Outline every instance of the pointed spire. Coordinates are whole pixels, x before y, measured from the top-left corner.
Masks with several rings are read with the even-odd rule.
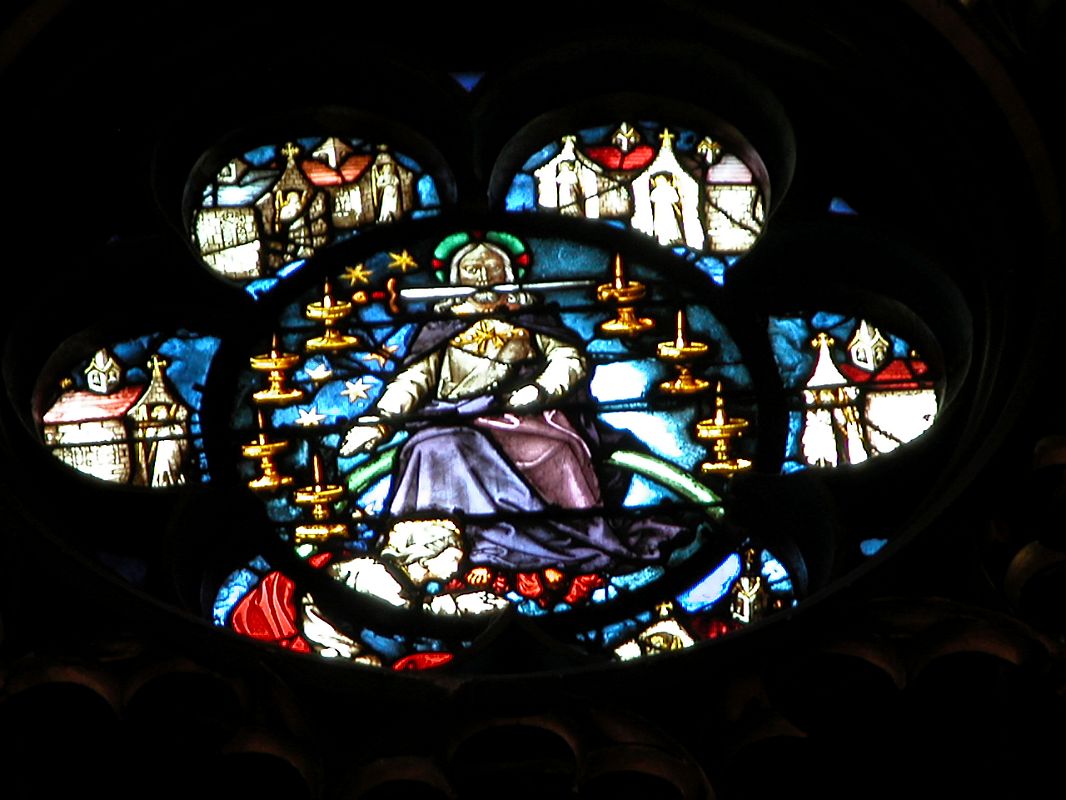
[[[811,346],[817,349],[817,358],[815,367],[806,385],[810,388],[842,386],[848,383],[837,367],[832,358],[830,348],[836,341],[823,331],[818,333],[816,337],[811,341]]]

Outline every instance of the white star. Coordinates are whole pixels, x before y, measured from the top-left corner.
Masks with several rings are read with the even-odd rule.
[[[323,363],[312,367],[306,367],[305,371],[309,378],[314,382],[320,382],[326,380],[332,375],[332,371],[328,364]]]
[[[305,427],[316,426],[320,424],[322,420],[326,419],[326,415],[319,414],[313,405],[310,410],[298,409],[299,417],[296,421],[296,424]]]
[[[350,403],[354,403],[359,399],[366,399],[368,396],[367,391],[371,385],[364,382],[361,377],[355,381],[346,381],[346,389],[341,392],[346,397],[347,397]]]

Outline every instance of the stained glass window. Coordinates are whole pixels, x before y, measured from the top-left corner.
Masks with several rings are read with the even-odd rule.
[[[370,135],[263,136],[208,150],[193,169],[183,202],[186,241],[200,263],[252,296],[230,295],[233,319],[211,319],[205,328],[101,339],[60,350],[41,370],[34,405],[38,439],[59,464],[121,487],[171,488],[173,498],[205,481],[246,514],[241,535],[213,557],[202,613],[216,626],[289,651],[389,670],[463,669],[505,631],[525,631],[566,664],[624,661],[681,651],[790,612],[829,580],[877,556],[895,537],[892,517],[853,519],[843,502],[801,481],[853,473],[876,456],[884,462],[928,431],[950,396],[938,338],[903,303],[868,302],[859,291],[839,314],[789,246],[768,227],[770,173],[753,146],[729,125],[684,123],[650,112],[593,126],[541,120],[536,130],[557,130],[522,153],[484,159],[500,206],[495,215],[453,203],[454,187],[443,159]],[[843,198],[828,194],[811,207],[839,233],[863,221]],[[456,74],[462,92],[481,92],[482,74]],[[517,128],[507,152],[532,139]],[[466,193],[480,182],[467,173]]]
[[[1029,472],[1032,441],[1055,426],[1051,380],[1062,217],[1038,111],[1056,103],[1053,3],[1029,3],[1018,25],[995,25],[997,3],[888,2],[849,13],[839,3],[537,7],[513,20],[496,9],[339,4],[265,15],[259,5],[149,8],[35,2],[10,15],[3,38],[8,184],[0,434],[4,455],[0,726],[10,733],[8,785],[39,788],[58,762],[83,794],[97,780],[113,796],[167,774],[175,794],[245,792],[309,796],[760,796],[761,764],[797,765],[773,786],[815,795],[856,794],[876,753],[892,757],[891,786],[967,784],[967,774],[905,769],[943,747],[982,756],[978,797],[1047,750],[1030,721],[1056,715],[1057,534],[1030,519],[1060,482],[1061,442],[1042,441]],[[624,547],[594,570],[570,564],[576,537],[547,565],[500,566],[486,552],[496,522],[518,527],[510,550],[547,528],[587,537],[596,517]],[[514,442],[548,411],[569,424],[562,448],[538,436],[554,481],[568,468],[601,491],[598,508],[543,494]],[[389,178],[355,186],[368,218],[343,228],[357,195],[336,193],[380,147],[413,175],[412,204],[390,216]],[[492,390],[465,417],[429,418],[456,389],[428,371],[481,358]],[[439,497],[475,477],[490,481],[489,501],[522,486],[543,505],[483,514]],[[680,528],[653,557],[631,558],[628,533],[637,524]],[[450,274],[470,244],[485,246],[464,273],[514,272],[473,288]],[[700,143],[718,143],[722,175],[709,182]],[[649,211],[612,216],[611,202],[644,194]],[[447,453],[447,482],[417,480]],[[563,388],[550,396],[536,380],[548,364]],[[306,185],[285,178],[288,145]],[[510,310],[486,301],[519,292]],[[443,342],[417,344],[435,326]]]
[[[649,233],[627,223],[615,247],[579,236],[547,234],[512,215],[510,226],[414,229],[364,245],[337,229],[286,264],[276,260],[272,278],[244,276],[254,296],[289,273],[285,291],[230,342],[223,379],[210,374],[224,338],[181,331],[112,342],[42,375],[40,434],[57,459],[93,477],[131,486],[176,487],[223,474],[259,500],[272,532],[258,555],[229,565],[208,611],[214,624],[288,650],[394,670],[460,667],[491,631],[519,623],[538,625],[557,647],[592,660],[625,660],[690,648],[794,607],[807,591],[805,556],[789,540],[748,529],[732,508],[732,482],[746,475],[852,465],[898,449],[933,425],[941,383],[937,368],[887,325],[828,311],[768,315],[737,314],[732,294],[722,286],[723,252],[694,255],[695,247],[631,248]],[[333,138],[254,150],[229,164],[234,174],[209,186],[196,218],[235,201],[226,186],[256,187],[244,211],[269,215],[286,175],[317,192],[358,183],[374,160],[393,163],[386,149],[361,154],[352,143]],[[888,541],[883,530],[861,526],[854,550],[868,559]],[[201,417],[208,384],[216,420],[228,417],[228,430],[205,431]],[[235,246],[261,256],[288,252],[258,238]],[[652,146],[636,144],[626,152],[656,164]],[[413,171],[399,207],[417,196]],[[563,163],[545,153],[536,170]],[[556,154],[568,153],[577,139],[567,136]],[[659,148],[672,148],[675,134],[665,131]],[[358,224],[399,221],[387,214]]]

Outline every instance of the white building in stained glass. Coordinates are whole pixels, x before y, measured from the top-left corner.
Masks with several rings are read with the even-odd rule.
[[[87,374],[93,382],[89,386],[100,386],[110,391],[76,390],[64,392],[42,417],[44,441],[59,460],[81,472],[109,482],[156,487],[184,484],[184,469],[188,445],[190,410],[168,384],[163,372],[164,362],[156,356],[151,361],[151,379],[147,385],[135,385],[118,388],[113,384],[101,383],[101,375],[110,374],[96,369],[102,350],[93,358]],[[109,362],[117,367],[117,363],[108,356]]]
[[[591,218],[600,218],[600,202],[602,169],[578,149],[576,136],[563,136],[560,152],[533,172],[537,186],[538,205],[542,208],[557,210],[564,215]]]
[[[682,244],[695,249],[704,249],[705,237],[700,218],[700,187],[698,182],[682,168],[677,159],[673,146],[674,134],[665,129],[660,136],[661,146],[654,160],[632,182],[634,212],[631,222],[633,227],[656,239],[663,246]]]
[[[823,332],[819,334],[811,344],[817,349],[816,364],[802,394],[807,408],[801,440],[804,459],[808,465],[836,467],[841,464],[851,464],[863,462],[868,458],[863,427],[857,404],[860,389],[850,383],[833,361],[831,351],[833,339]]]
[[[714,163],[709,164],[706,174],[706,229],[709,249],[718,252],[744,252],[752,246],[763,227],[764,213],[762,196],[750,170],[736,155],[726,154]]]

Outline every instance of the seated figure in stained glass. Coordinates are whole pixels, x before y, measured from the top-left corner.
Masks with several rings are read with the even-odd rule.
[[[395,521],[448,517],[461,529],[475,576],[487,581],[493,568],[525,572],[548,569],[579,573],[610,571],[661,559],[660,548],[680,530],[647,519],[615,527],[604,517],[600,475],[594,463],[602,437],[587,411],[587,367],[581,341],[562,321],[555,307],[515,284],[525,258],[490,240],[472,240],[456,250],[450,258],[450,283],[474,291],[436,303],[433,316],[415,334],[402,370],[395,375],[375,404],[376,413],[362,417],[346,433],[340,452],[342,457],[373,449],[401,426],[410,434],[399,454],[387,509]]]

